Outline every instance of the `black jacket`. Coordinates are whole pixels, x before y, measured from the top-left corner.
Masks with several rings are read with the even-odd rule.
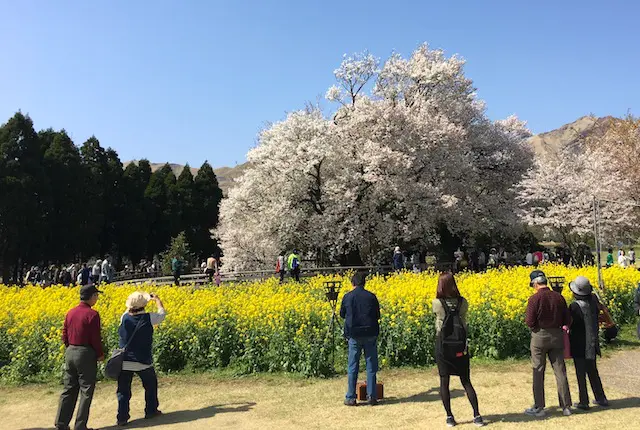
[[[574,302],[569,306],[573,321],[570,330],[570,334],[571,354],[573,358],[585,358],[587,346],[587,342],[584,316],[578,302]],[[591,310],[591,320],[593,337],[588,340],[594,344],[596,355],[601,355],[599,343],[599,335],[598,314],[599,316],[598,300],[593,294],[589,301],[589,307]]]
[[[343,298],[340,312],[340,316],[345,319],[344,330],[344,336],[347,338],[355,338],[375,336],[379,335],[379,328],[380,310],[379,303],[375,295],[362,287],[358,287],[346,294]]]

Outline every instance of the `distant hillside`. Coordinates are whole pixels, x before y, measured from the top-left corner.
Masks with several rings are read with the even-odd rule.
[[[232,186],[234,179],[240,177],[249,164],[247,162],[233,167],[224,167],[213,169],[216,175],[220,186],[223,191],[224,195],[227,195],[228,189]],[[184,165],[173,163],[168,163],[172,169],[173,173],[177,176],[181,173],[184,168]],[[153,172],[163,167],[165,163],[150,163]],[[191,171],[194,176],[197,175],[198,168],[191,167]],[[125,167],[132,162],[136,162],[136,160],[123,163]]]
[[[570,148],[578,149],[585,138],[596,136],[603,133],[616,118],[612,117],[605,117],[599,118],[592,116],[584,116],[573,122],[554,130],[530,137],[529,142],[537,154],[556,152],[562,148]]]

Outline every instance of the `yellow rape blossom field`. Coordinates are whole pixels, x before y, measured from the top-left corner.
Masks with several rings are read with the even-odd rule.
[[[132,291],[141,290],[157,293],[164,303],[168,313],[166,321],[156,329],[154,340],[154,357],[156,366],[160,371],[199,370],[228,367],[240,373],[267,371],[295,372],[311,376],[326,375],[332,372],[330,339],[328,325],[331,312],[324,296],[323,282],[330,280],[344,281],[340,297],[351,288],[348,277],[329,277],[319,276],[302,283],[279,284],[276,278],[258,282],[205,287],[112,286],[101,286],[104,293],[96,307],[101,316],[103,339],[107,352],[116,347],[119,319],[125,309],[125,300]],[[43,289],[33,286],[23,288],[0,286],[0,375],[7,380],[25,381],[60,377],[64,349],[60,340],[62,323],[66,312],[78,303],[78,289],[59,286]],[[468,317],[471,354],[476,356],[500,359],[526,356],[528,352],[528,330],[524,324],[524,309],[532,291],[529,286],[529,267],[491,270],[481,274],[465,273],[456,275],[460,291],[471,303]],[[373,276],[366,286],[378,296],[382,314],[379,352],[383,367],[406,365],[427,365],[433,363],[433,345],[435,341],[431,303],[435,296],[437,274],[432,272],[395,274],[387,277]],[[633,316],[633,295],[640,278],[640,272],[632,269],[611,268],[602,270],[606,289],[597,292],[619,324],[629,322]],[[560,265],[547,265],[542,268],[548,276],[564,276],[569,281],[580,275],[586,276],[597,285],[597,268],[573,268]],[[338,341],[335,346],[338,365],[344,364],[346,355],[345,345]],[[573,298],[566,284],[564,294],[569,303]]]

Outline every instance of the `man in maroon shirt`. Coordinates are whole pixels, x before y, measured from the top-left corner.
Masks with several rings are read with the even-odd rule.
[[[65,318],[62,335],[62,340],[66,347],[65,360],[64,390],[61,395],[55,425],[58,430],[68,430],[78,396],[80,393],[80,399],[74,429],[79,430],[88,430],[87,425],[91,403],[95,387],[97,370],[97,361],[104,361],[104,355],[101,338],[99,313],[91,308],[98,302],[98,296],[101,292],[92,284],[80,287],[80,304],[68,312]]]
[[[565,416],[571,415],[571,398],[564,359],[564,347],[563,328],[566,329],[571,323],[571,316],[564,297],[560,294],[550,289],[544,272],[535,269],[530,275],[530,284],[537,291],[529,299],[526,312],[525,322],[531,330],[531,359],[533,370],[533,382],[534,406],[524,411],[528,416],[545,417],[545,402],[544,381],[547,355],[550,361],[555,375],[561,407]]]

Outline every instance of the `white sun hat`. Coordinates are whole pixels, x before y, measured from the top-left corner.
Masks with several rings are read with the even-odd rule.
[[[145,292],[136,291],[136,292],[131,293],[128,297],[126,301],[126,305],[127,309],[139,309],[144,308],[151,299],[151,295]]]

